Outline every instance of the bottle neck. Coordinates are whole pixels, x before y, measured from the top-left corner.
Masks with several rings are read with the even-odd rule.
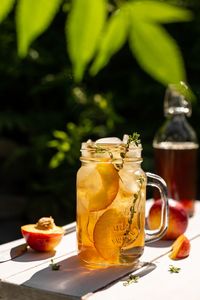
[[[182,115],[186,117],[190,117],[191,115],[191,111],[188,107],[176,106],[178,107],[171,106],[169,107],[164,107],[164,114],[167,118],[167,116]]]
[[[187,117],[190,117],[192,112],[191,103],[187,101],[185,97],[178,91],[172,86],[169,86],[165,93],[164,104],[164,113],[166,120],[162,126],[157,132],[154,138],[153,145],[157,145],[164,142],[177,143],[192,143],[197,144],[197,139],[196,134],[194,130],[187,120]]]
[[[191,103],[178,91],[172,86],[174,85],[170,85],[167,89],[165,94],[164,101],[164,112],[165,116],[170,115],[184,114],[185,116],[190,117],[192,112],[192,110]]]
[[[172,114],[167,114],[166,117],[168,120],[173,120],[186,121],[187,119],[187,115],[184,113],[174,113]]]
[[[174,142],[183,143],[187,142],[191,143],[198,144],[198,142],[196,134],[194,130],[190,124],[189,123],[184,113],[180,114],[168,114],[166,120],[162,126],[160,127],[155,136],[153,142],[154,146],[160,143],[165,142]]]

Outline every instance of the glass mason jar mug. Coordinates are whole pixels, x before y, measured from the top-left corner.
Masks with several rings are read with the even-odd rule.
[[[151,242],[160,239],[166,231],[168,222],[168,207],[166,187],[164,180],[160,177],[154,174],[144,172],[141,167],[142,160],[141,155],[142,146],[132,142],[128,144],[126,135],[123,141],[116,138],[108,139],[110,138],[101,139],[95,142],[90,140],[86,143],[82,143],[81,158],[82,165],[77,174],[77,237],[79,257],[88,264],[104,266],[113,265],[122,265],[137,264],[139,259],[143,252],[145,243]],[[161,223],[159,228],[153,231],[145,229],[145,216],[146,186],[148,185],[155,186],[160,192],[163,201]]]

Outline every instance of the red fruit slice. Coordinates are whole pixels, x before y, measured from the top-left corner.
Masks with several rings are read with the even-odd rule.
[[[170,258],[174,260],[179,259],[185,258],[185,257],[189,256],[191,246],[190,243],[189,239],[184,235],[183,234],[179,236],[172,245],[172,250],[170,254],[169,255]]]

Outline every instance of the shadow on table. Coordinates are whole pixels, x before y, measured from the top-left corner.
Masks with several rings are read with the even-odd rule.
[[[150,247],[163,248],[170,247],[173,243],[175,241],[171,240],[159,240],[154,242],[153,242],[150,244],[144,246],[146,247]]]
[[[74,255],[64,260],[59,262],[61,268],[57,271],[53,271],[50,266],[46,268],[35,273],[30,279],[23,283],[24,286],[32,287],[38,289],[59,294],[76,297],[81,297],[89,294],[101,289],[106,288],[111,285],[115,282],[121,280],[126,280],[126,276],[131,273],[137,270],[137,275],[141,277],[146,275],[155,269],[156,265],[149,263],[141,263],[142,268],[138,269],[139,268],[133,266],[119,267],[113,267],[97,269],[89,269],[84,266],[80,261],[77,255]]]
[[[17,257],[16,258],[14,253],[13,259],[13,260],[21,262],[29,262],[33,261],[44,260],[49,258],[49,259],[55,256],[56,251],[54,250],[46,252],[37,252],[28,247],[27,251],[23,253],[24,254]],[[12,252],[16,251],[15,248],[18,248],[16,247],[14,248],[12,248],[11,251]],[[20,245],[19,247],[21,247]]]

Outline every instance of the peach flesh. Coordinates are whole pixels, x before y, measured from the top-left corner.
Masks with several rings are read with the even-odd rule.
[[[183,234],[179,236],[172,245],[172,250],[170,254],[169,255],[170,258],[174,260],[178,259],[182,259],[188,256],[189,256],[191,246],[190,243],[189,239],[184,235]]]
[[[37,229],[35,228],[35,224],[29,224],[21,227],[21,231],[24,238],[29,246],[33,249],[37,251],[44,252],[53,250],[60,242],[64,234],[64,230],[60,227],[56,226],[53,227],[55,228],[45,230]]]

